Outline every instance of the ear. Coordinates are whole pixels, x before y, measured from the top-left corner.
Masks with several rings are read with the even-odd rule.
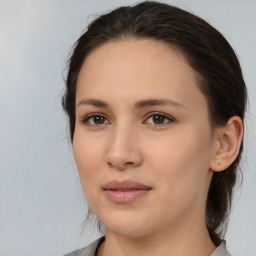
[[[228,121],[226,126],[225,127],[217,128],[216,135],[216,146],[214,150],[212,159],[211,160],[210,169],[216,172],[222,171],[226,169],[234,162],[237,157],[239,153],[240,148],[243,136],[243,123],[240,117],[236,116],[232,116]]]

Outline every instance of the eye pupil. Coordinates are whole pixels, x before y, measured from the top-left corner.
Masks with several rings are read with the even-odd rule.
[[[153,118],[154,123],[159,124],[160,124],[164,123],[165,117],[160,115],[154,115]]]
[[[94,116],[94,118],[93,119],[95,124],[103,124],[105,122],[105,118],[101,116]]]

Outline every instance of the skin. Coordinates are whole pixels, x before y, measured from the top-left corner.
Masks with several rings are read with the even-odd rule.
[[[211,240],[207,231],[205,220],[205,209],[207,194],[213,171],[221,171],[231,164],[238,153],[242,135],[242,122],[237,116],[230,119],[226,127],[213,130],[210,125],[207,101],[197,86],[196,73],[178,51],[159,42],[148,40],[125,39],[118,42],[109,42],[99,47],[87,56],[78,76],[76,98],[76,120],[73,144],[73,149],[82,188],[90,207],[106,228],[106,241],[99,247],[98,255],[110,256],[139,255],[176,255],[205,256],[211,254],[216,247]],[[102,187],[111,180],[123,181],[128,179],[148,185],[153,189],[144,196],[128,204],[116,204],[105,197]],[[170,100],[173,103],[153,105],[149,103],[138,107],[138,102],[151,99]],[[107,104],[97,104],[87,99],[95,99]],[[88,114],[99,115],[103,116],[99,118],[99,122]],[[161,122],[156,124],[156,115],[160,115]]]

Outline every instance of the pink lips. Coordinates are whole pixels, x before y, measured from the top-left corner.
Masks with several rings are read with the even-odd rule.
[[[143,196],[147,194],[152,188],[143,184],[133,181],[130,180],[120,181],[113,180],[105,184],[103,187],[104,192],[107,198],[113,202],[119,204],[126,204],[130,203]]]

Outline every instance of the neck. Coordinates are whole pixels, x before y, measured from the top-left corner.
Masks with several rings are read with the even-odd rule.
[[[188,255],[193,256],[210,256],[216,247],[211,240],[207,230],[206,226],[194,226],[193,223],[185,225],[183,224],[184,229],[182,231],[179,227],[178,232],[173,232],[174,228],[176,230],[174,226],[172,229],[168,228],[157,233],[145,236],[132,237],[127,237],[116,234],[110,231],[106,231],[105,241],[99,248],[97,256],[126,256],[130,255],[139,256],[171,255],[180,256]]]

